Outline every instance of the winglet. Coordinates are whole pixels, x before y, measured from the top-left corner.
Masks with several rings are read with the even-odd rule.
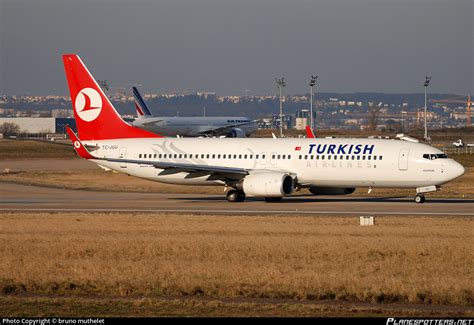
[[[91,155],[77,136],[67,124],[66,126],[66,130],[73,144],[74,148],[74,149],[78,155],[82,158],[87,159],[92,159],[97,158]]]
[[[306,134],[307,138],[315,138],[315,136],[309,125],[307,125],[305,129],[306,130]]]

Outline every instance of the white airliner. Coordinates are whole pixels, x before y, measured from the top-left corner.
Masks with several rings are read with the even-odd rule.
[[[344,138],[308,138],[166,138],[132,126],[124,122],[77,55],[64,55],[63,60],[75,114],[78,137],[68,128],[69,135],[79,156],[106,168],[153,181],[185,185],[217,185],[226,187],[228,202],[242,202],[246,196],[261,197],[269,201],[279,201],[282,197],[291,195],[298,189],[306,187],[314,194],[350,194],[358,187],[369,187],[412,188],[416,190],[415,202],[420,203],[424,201],[423,193],[437,191],[440,186],[461,176],[465,170],[462,166],[439,150],[426,144],[395,140]]]
[[[132,87],[133,93],[135,100],[135,106],[137,113],[137,118],[132,123],[132,125],[149,131],[158,134],[165,136],[184,136],[188,137],[211,136],[244,137],[249,136],[257,130],[257,123],[245,117],[233,117],[229,116],[219,117],[183,117],[179,116],[173,117],[157,117],[153,116],[143,98],[136,87]]]

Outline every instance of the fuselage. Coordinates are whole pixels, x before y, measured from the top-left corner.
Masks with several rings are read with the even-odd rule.
[[[244,117],[144,117],[135,119],[132,124],[133,125],[157,134],[165,136],[175,136],[196,137],[204,135],[206,133],[211,133],[214,129],[217,135],[221,135],[228,134],[233,127],[237,128],[243,131],[246,137],[250,135],[258,129],[256,123]]]
[[[252,139],[212,138],[195,139],[189,138],[153,138],[151,139],[124,139],[93,141],[84,141],[87,146],[98,148],[91,152],[95,157],[147,161],[159,161],[188,164],[245,168],[254,171],[262,170],[288,172],[296,176],[297,183],[301,186],[342,187],[379,187],[410,188],[426,186],[441,185],[464,174],[463,166],[444,155],[442,151],[425,144],[396,140],[350,138],[328,139],[304,139],[296,138],[282,139],[256,138]],[[194,185],[223,185],[224,181],[214,179],[210,173],[196,173],[192,175],[185,171],[160,169],[148,164],[134,164],[96,160],[95,162],[105,167],[139,177],[166,183]]]

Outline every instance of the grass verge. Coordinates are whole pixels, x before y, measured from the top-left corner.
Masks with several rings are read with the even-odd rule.
[[[38,213],[0,213],[0,292],[3,296],[19,298],[34,295],[45,295],[50,298],[119,297],[125,299],[136,297],[155,299],[164,297],[234,299],[261,299],[310,302],[327,301],[380,304],[411,304],[423,306],[463,306],[471,310],[474,303],[474,284],[473,218],[378,217],[376,227],[359,227],[357,218],[345,217],[279,217],[257,216],[195,216],[186,214]]]

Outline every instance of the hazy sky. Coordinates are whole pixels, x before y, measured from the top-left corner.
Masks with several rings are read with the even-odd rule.
[[[320,75],[317,90],[341,92],[371,91],[378,92],[421,92],[425,74],[433,75],[430,92],[474,93],[473,78],[474,0],[256,0],[179,0],[161,1],[125,0],[116,1],[42,0],[0,0],[0,94],[68,94],[61,58],[62,53],[78,53],[97,79],[108,79],[111,86],[129,86],[140,83],[143,93],[214,91],[221,95],[242,95],[247,88],[250,94],[276,94],[275,77],[285,76],[287,81],[286,93],[306,93],[310,74]]]

